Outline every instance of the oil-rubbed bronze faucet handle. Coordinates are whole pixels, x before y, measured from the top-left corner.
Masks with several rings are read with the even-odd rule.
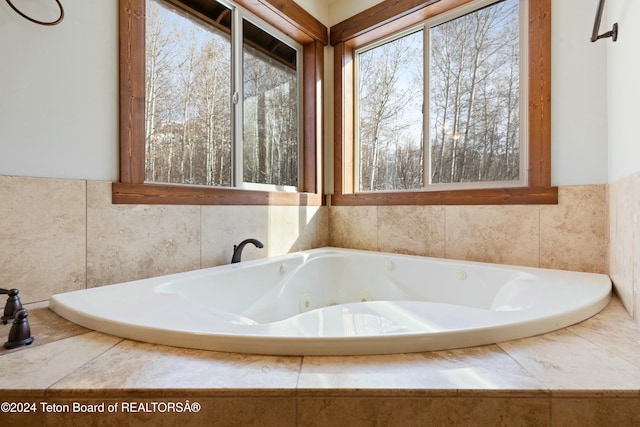
[[[1,319],[3,324],[7,324],[11,320],[15,319],[15,313],[23,307],[18,296],[18,289],[0,289],[0,294],[7,294],[8,298],[4,309],[4,313]]]
[[[28,317],[28,313],[26,309],[22,308],[15,313],[15,317],[9,334],[8,341],[3,345],[7,349],[13,349],[22,346],[31,344],[34,340],[34,339],[31,335],[30,327],[27,319]]]

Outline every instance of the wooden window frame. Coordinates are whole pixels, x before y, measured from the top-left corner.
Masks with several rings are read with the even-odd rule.
[[[334,48],[334,192],[331,196],[331,205],[359,206],[364,205],[479,205],[502,204],[558,204],[558,188],[551,185],[551,0],[529,0],[529,111],[529,148],[528,185],[523,187],[493,188],[460,190],[428,191],[357,192],[355,188],[355,170],[354,53],[356,49],[469,2],[473,0],[413,0],[405,2],[383,2],[330,28],[330,43]]]
[[[145,182],[145,140],[144,136],[145,57],[145,0],[119,0],[120,61],[120,181],[112,184],[112,202],[122,204],[235,205],[262,205],[317,206],[324,204],[322,185],[322,146],[323,132],[322,101],[324,62],[324,48],[328,43],[328,29],[292,0],[233,0],[239,5],[283,32],[303,46],[303,95],[302,99],[303,119],[301,160],[303,169],[299,192],[283,192]]]

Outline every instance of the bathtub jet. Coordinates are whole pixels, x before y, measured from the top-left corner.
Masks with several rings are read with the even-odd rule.
[[[334,248],[322,248],[275,257],[54,295],[50,300],[50,308],[68,320],[98,331],[136,340],[188,348],[234,352],[283,355],[343,355],[400,353],[439,350],[489,344],[546,333],[584,320],[599,312],[610,301],[611,281],[606,275],[462,261]],[[183,309],[176,313],[176,304]]]

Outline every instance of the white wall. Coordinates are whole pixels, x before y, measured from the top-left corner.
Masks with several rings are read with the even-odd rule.
[[[619,179],[640,171],[640,133],[639,129],[640,121],[640,2],[636,0],[609,0],[606,4],[606,17],[603,21],[601,30],[608,31],[614,22],[619,22],[619,34],[617,42],[607,41],[608,86],[608,105],[609,127],[608,135],[609,161],[609,182],[613,182]]]
[[[59,25],[50,27],[36,25],[19,16],[3,1],[0,8],[0,174],[42,177],[111,180],[118,180],[118,51],[117,0],[62,0],[66,16]],[[32,0],[13,3],[43,20],[57,17],[57,4],[52,0]]]
[[[0,75],[0,175],[11,175],[99,180],[116,180],[118,176],[118,51],[117,0],[63,0],[66,16],[60,25],[53,27],[40,27],[16,15],[5,2],[0,2],[0,50],[2,57]],[[607,182],[607,160],[605,99],[606,71],[602,66],[606,53],[602,46],[588,43],[597,0],[553,0],[552,133],[553,156],[552,177],[554,185],[598,184]],[[373,5],[379,0],[358,0],[351,2],[316,0],[299,0],[299,4],[318,16],[319,21],[331,25]],[[625,51],[610,51],[624,64],[637,60],[637,40],[631,43],[631,25],[624,23],[623,16],[618,19],[621,25],[620,47]],[[625,13],[638,17],[637,0],[610,0]],[[633,119],[627,119],[619,131],[610,133],[608,138],[623,139],[631,137]],[[50,11],[56,4],[51,0],[30,0],[41,10]],[[624,153],[620,160],[611,160],[614,167],[630,161]],[[327,70],[332,70],[332,56],[329,48],[326,60]],[[610,90],[626,93],[626,88],[610,83]],[[636,51],[635,59],[626,58],[629,49],[634,49],[634,42]],[[623,101],[615,110],[626,111]],[[617,159],[617,150],[612,150],[611,157]],[[327,132],[327,144],[331,144],[331,134]],[[623,96],[627,104],[635,101]],[[629,37],[624,46],[622,37]],[[326,16],[322,11],[328,8]]]
[[[382,2],[382,0],[351,0],[347,1],[333,0],[328,0],[329,6],[329,26],[332,26],[352,16],[377,4]]]
[[[607,127],[606,42],[601,40],[595,43],[590,42],[594,19],[598,0],[552,0],[552,7],[552,183],[556,185],[598,184],[607,183]]]

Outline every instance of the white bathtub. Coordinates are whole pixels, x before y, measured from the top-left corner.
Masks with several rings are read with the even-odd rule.
[[[92,329],[135,340],[190,348],[249,353],[292,355],[330,355],[375,354],[427,351],[488,344],[544,333],[579,322],[599,312],[610,301],[611,283],[607,275],[550,270],[331,248],[324,248],[264,259],[55,295],[50,299],[50,309],[71,321]]]

